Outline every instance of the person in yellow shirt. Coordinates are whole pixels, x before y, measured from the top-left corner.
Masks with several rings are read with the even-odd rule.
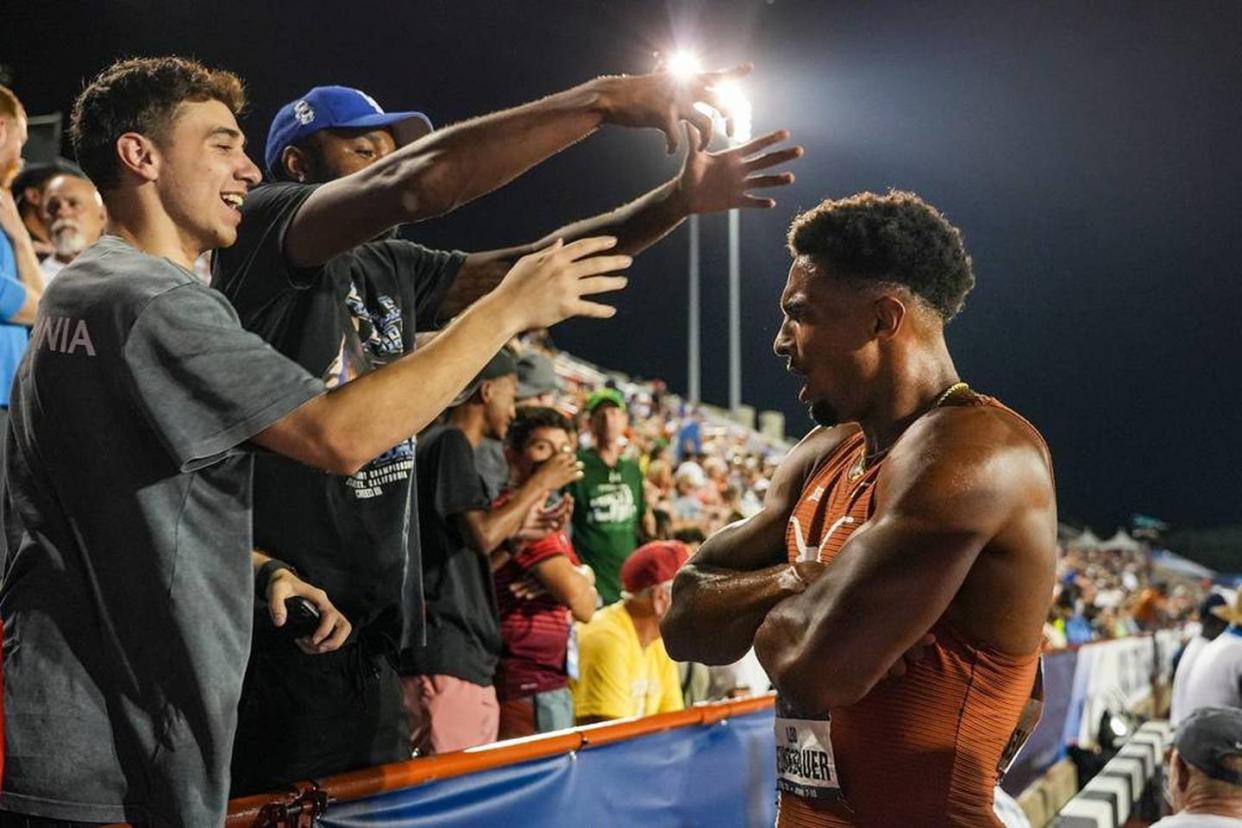
[[[607,720],[681,710],[684,706],[677,667],[667,654],[661,638],[659,623],[671,603],[671,585],[675,574],[689,557],[689,548],[680,542],[658,541],[639,547],[622,565],[620,576],[623,589],[622,600],[597,611],[589,623],[576,625],[578,648],[578,678],[569,683],[574,701],[575,723],[581,725]]]

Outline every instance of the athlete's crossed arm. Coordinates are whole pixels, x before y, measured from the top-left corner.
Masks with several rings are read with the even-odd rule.
[[[756,652],[780,693],[802,709],[819,712],[856,703],[921,641],[947,609],[986,544],[1012,521],[1023,519],[1030,509],[1045,508],[1052,495],[1042,454],[1028,441],[1010,439],[996,420],[966,412],[946,412],[916,425],[889,458],[878,482],[876,513],[848,541],[821,577],[801,593],[773,607],[755,637]]]
[[[752,645],[756,631],[771,608],[781,601],[807,589],[813,567],[791,566],[787,561],[784,537],[788,520],[814,467],[851,432],[844,428],[816,429],[798,443],[775,471],[761,511],[749,519],[726,526],[707,540],[674,580],[672,606],[660,625],[668,654],[675,659],[710,664],[729,664],[741,658]]]

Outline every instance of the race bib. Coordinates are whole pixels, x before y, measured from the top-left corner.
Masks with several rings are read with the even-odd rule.
[[[811,800],[837,800],[842,797],[830,738],[831,724],[829,715],[807,717],[789,708],[778,698],[775,723],[777,786],[780,791]]]

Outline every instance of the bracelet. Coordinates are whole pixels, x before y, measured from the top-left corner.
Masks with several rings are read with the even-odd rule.
[[[296,570],[291,566],[272,557],[258,569],[255,575],[255,587],[256,599],[260,601],[266,601],[266,593],[272,577],[278,570],[287,570],[296,575]]]

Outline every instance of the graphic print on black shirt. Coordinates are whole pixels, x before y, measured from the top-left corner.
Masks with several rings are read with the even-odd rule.
[[[287,262],[282,249],[287,226],[316,187],[302,184],[280,183],[261,186],[246,197],[237,244],[216,253],[212,284],[234,304],[243,323],[333,389],[415,349],[415,331],[434,327],[439,307],[464,258],[464,253],[434,251],[401,239],[383,238],[362,244],[316,268],[300,269]],[[322,588],[361,634],[379,636],[397,646],[421,640],[423,609],[415,492],[415,442],[408,439],[381,454],[352,476],[324,474],[283,458],[263,455],[256,459],[254,486],[255,542],[261,549],[295,566],[305,578]]]

